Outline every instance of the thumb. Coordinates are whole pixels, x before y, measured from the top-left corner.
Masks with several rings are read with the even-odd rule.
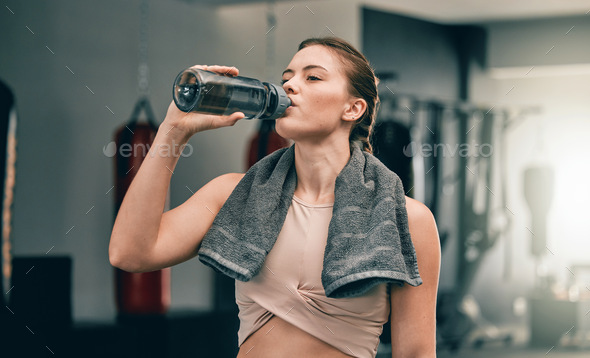
[[[236,121],[240,119],[242,119],[246,117],[244,113],[242,112],[235,112],[228,116],[228,120],[232,121]]]

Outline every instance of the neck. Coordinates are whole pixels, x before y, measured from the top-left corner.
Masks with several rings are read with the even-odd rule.
[[[334,202],[334,198],[335,182],[336,178],[349,161],[350,157],[350,153],[348,141],[345,143],[325,143],[317,144],[301,143],[297,142],[295,145],[295,165],[297,176],[297,185],[294,194],[303,200],[314,204],[329,203]]]

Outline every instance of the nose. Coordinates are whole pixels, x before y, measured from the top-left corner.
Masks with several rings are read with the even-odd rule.
[[[283,84],[283,89],[284,89],[286,93],[296,93],[296,87],[295,83],[294,78],[291,78]]]

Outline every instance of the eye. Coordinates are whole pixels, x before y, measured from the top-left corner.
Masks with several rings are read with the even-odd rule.
[[[311,75],[307,77],[308,80],[317,81],[321,80],[320,78],[312,75]]]

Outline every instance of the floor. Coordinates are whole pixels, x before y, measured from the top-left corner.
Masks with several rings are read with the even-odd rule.
[[[549,349],[537,349],[521,347],[508,347],[506,348],[500,348],[464,349],[455,353],[445,352],[439,352],[437,356],[439,358],[448,358],[446,357],[461,358],[473,357],[480,358],[563,358],[586,358],[590,357],[590,349],[582,350],[577,350],[557,348]]]
[[[437,358],[590,358],[590,348],[572,348],[556,347],[547,349],[545,348],[530,348],[522,346],[498,347],[484,347],[478,349],[474,348],[462,348],[455,352],[447,350],[439,350],[437,353]],[[389,347],[382,347],[375,358],[391,358],[391,352]]]
[[[478,348],[477,343],[477,336],[471,337],[457,351],[452,351],[447,348],[439,348],[437,352],[437,358],[590,358],[590,332],[585,331],[586,335],[582,335],[580,331],[575,335],[566,333],[557,344],[537,347],[531,347],[530,344],[528,331],[526,327],[513,326],[511,327],[503,327],[502,332],[511,332],[511,339],[508,341],[500,341],[481,344]],[[391,346],[387,344],[380,344],[376,358],[391,358]]]

